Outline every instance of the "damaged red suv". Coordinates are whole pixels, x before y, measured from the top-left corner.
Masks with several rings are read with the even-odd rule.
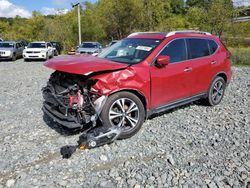
[[[43,112],[60,124],[69,128],[84,128],[85,124],[90,124],[94,127],[97,121],[102,122],[102,125],[109,127],[119,126],[122,130],[119,138],[121,139],[133,136],[141,127],[146,118],[154,114],[200,99],[204,99],[211,106],[219,104],[224,96],[225,89],[231,78],[230,55],[218,37],[214,36],[209,33],[197,31],[177,31],[168,33],[154,32],[147,32],[133,33],[126,38],[118,42],[100,54],[99,57],[87,56],[65,56],[46,61],[45,66],[56,71],[52,74],[48,82],[47,86],[43,88],[44,103],[43,108]]]

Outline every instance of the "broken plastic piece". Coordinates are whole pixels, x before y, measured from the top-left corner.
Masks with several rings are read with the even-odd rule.
[[[78,148],[81,150],[89,149],[101,146],[106,144],[110,144],[111,143],[117,139],[121,132],[121,127],[110,127],[112,128],[104,127],[100,127],[93,129],[88,132],[83,134],[79,137],[78,144],[78,145],[69,146],[65,146],[61,148],[60,152],[62,156],[62,157],[67,159],[71,157],[72,155],[76,150]]]

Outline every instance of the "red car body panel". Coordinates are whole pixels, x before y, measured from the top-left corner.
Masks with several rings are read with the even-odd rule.
[[[92,86],[91,91],[107,96],[113,93],[123,90],[131,90],[139,93],[145,98],[147,111],[167,104],[172,102],[198,94],[207,92],[210,84],[217,74],[221,73],[225,74],[227,78],[227,82],[229,82],[231,78],[231,73],[230,62],[227,51],[223,45],[217,37],[198,34],[179,34],[168,37],[164,34],[147,34],[130,36],[129,38],[144,38],[159,39],[161,42],[145,60],[138,64],[132,65],[130,66],[126,64],[118,63],[92,56],[70,57],[64,57],[53,59],[45,63],[46,66],[55,70],[82,75],[94,72],[109,71],[109,72],[101,74],[92,77],[90,78],[98,81]],[[193,37],[198,38],[211,39],[217,42],[219,46],[218,50],[214,54],[209,56],[185,61],[178,63],[170,64],[161,68],[151,65],[163,47],[172,40],[178,38],[191,38]],[[191,68],[192,71],[188,72],[183,71],[187,68]]]
[[[88,55],[84,56],[64,56],[55,58],[48,61],[44,64],[47,67],[56,70],[70,73],[83,75],[87,74],[87,75],[93,72],[99,72],[109,70],[115,70],[122,69],[128,67],[128,65],[107,60]]]

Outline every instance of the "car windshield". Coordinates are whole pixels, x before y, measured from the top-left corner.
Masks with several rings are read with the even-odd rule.
[[[44,43],[28,43],[30,44],[26,47],[29,48],[46,48],[46,44]]]
[[[14,48],[14,43],[8,43],[4,42],[6,43],[0,43],[0,48]]]
[[[80,47],[81,48],[97,48],[97,45],[94,43],[82,43]]]
[[[130,64],[134,64],[138,63],[142,61],[152,52],[154,48],[160,44],[161,40],[153,39],[140,39],[129,38],[119,41],[106,50],[102,52],[98,57],[103,58],[122,63]]]

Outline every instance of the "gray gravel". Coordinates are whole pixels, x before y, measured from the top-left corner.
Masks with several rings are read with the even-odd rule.
[[[138,134],[130,139],[116,142],[110,145],[86,151],[78,151],[68,160],[60,158],[59,148],[67,144],[75,144],[79,134],[70,134],[67,130],[61,129],[56,126],[48,126],[44,121],[41,109],[42,101],[41,89],[45,84],[52,71],[42,66],[42,62],[23,62],[21,59],[14,62],[0,62],[0,176],[0,187],[109,187],[132,187],[137,188],[148,187],[181,187],[185,188],[200,187],[218,188],[231,187],[250,187],[250,68],[233,68],[234,75],[231,83],[227,89],[225,97],[220,105],[212,108],[196,104],[188,105],[182,108],[176,109],[162,115],[146,121]]]

